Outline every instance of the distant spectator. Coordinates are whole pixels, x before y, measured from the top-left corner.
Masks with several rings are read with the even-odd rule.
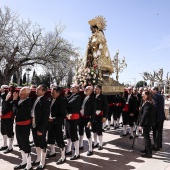
[[[166,120],[169,120],[169,116],[170,102],[168,94],[166,97],[165,95],[165,105],[164,110],[165,108],[165,114]]]

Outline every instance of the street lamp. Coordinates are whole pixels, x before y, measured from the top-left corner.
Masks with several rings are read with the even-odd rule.
[[[124,70],[127,66],[127,64],[125,62],[125,58],[124,56],[122,60],[120,60],[118,56],[119,54],[119,49],[118,51],[117,49],[116,54],[113,59],[112,62],[115,69],[116,74],[116,78],[117,82],[119,78],[119,73],[123,72],[123,68]]]
[[[29,83],[29,77],[31,69],[29,67],[26,69],[27,81],[27,86]]]

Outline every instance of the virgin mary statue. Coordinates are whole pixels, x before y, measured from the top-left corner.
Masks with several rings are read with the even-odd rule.
[[[104,73],[111,75],[114,71],[113,65],[111,60],[110,55],[108,48],[106,39],[103,31],[105,30],[106,26],[106,20],[102,16],[98,16],[93,19],[89,21],[88,22],[90,26],[92,33],[91,37],[89,39],[88,46],[87,44],[86,55],[85,53],[83,64],[84,62],[84,68],[92,68],[90,67],[98,68],[101,77],[103,74]]]

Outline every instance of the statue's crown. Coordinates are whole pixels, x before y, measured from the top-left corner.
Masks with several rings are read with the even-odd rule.
[[[105,30],[105,29],[107,25],[106,26],[106,21],[104,17],[99,15],[99,16],[96,17],[89,21],[87,22],[91,25],[89,26],[95,26],[95,25],[101,30]]]

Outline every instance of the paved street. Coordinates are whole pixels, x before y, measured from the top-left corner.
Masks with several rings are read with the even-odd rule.
[[[51,158],[46,160],[47,165],[45,169],[52,170],[59,169],[76,170],[80,169],[81,170],[89,169],[90,170],[97,170],[101,169],[114,170],[112,169],[121,170],[128,170],[132,169],[143,170],[166,170],[170,169],[170,121],[165,121],[164,127],[163,140],[163,149],[158,152],[153,152],[153,159],[148,159],[140,157],[140,150],[144,149],[144,144],[142,136],[138,137],[135,142],[134,148],[132,150],[132,141],[134,140],[129,139],[129,136],[123,137],[119,137],[123,130],[120,128],[114,131],[113,127],[108,131],[104,132],[104,146],[102,151],[98,151],[98,149],[94,149],[94,153],[91,157],[87,157],[86,154],[88,149],[86,137],[84,140],[85,147],[83,151],[80,151],[81,159],[74,161],[69,161],[70,157],[67,157],[67,162],[61,165],[56,165],[56,161],[60,158],[59,152],[59,148],[56,147],[57,154],[56,158]],[[20,157],[21,159],[20,153],[18,147],[14,147],[14,151],[8,154],[4,154],[1,150],[0,155],[0,170],[8,170],[13,169],[13,167],[21,162]],[[32,149],[32,160],[36,159],[35,152],[35,146]],[[2,146],[3,142],[1,134],[0,137],[0,145]],[[16,138],[13,143],[16,144]],[[31,140],[32,136],[30,139]]]

